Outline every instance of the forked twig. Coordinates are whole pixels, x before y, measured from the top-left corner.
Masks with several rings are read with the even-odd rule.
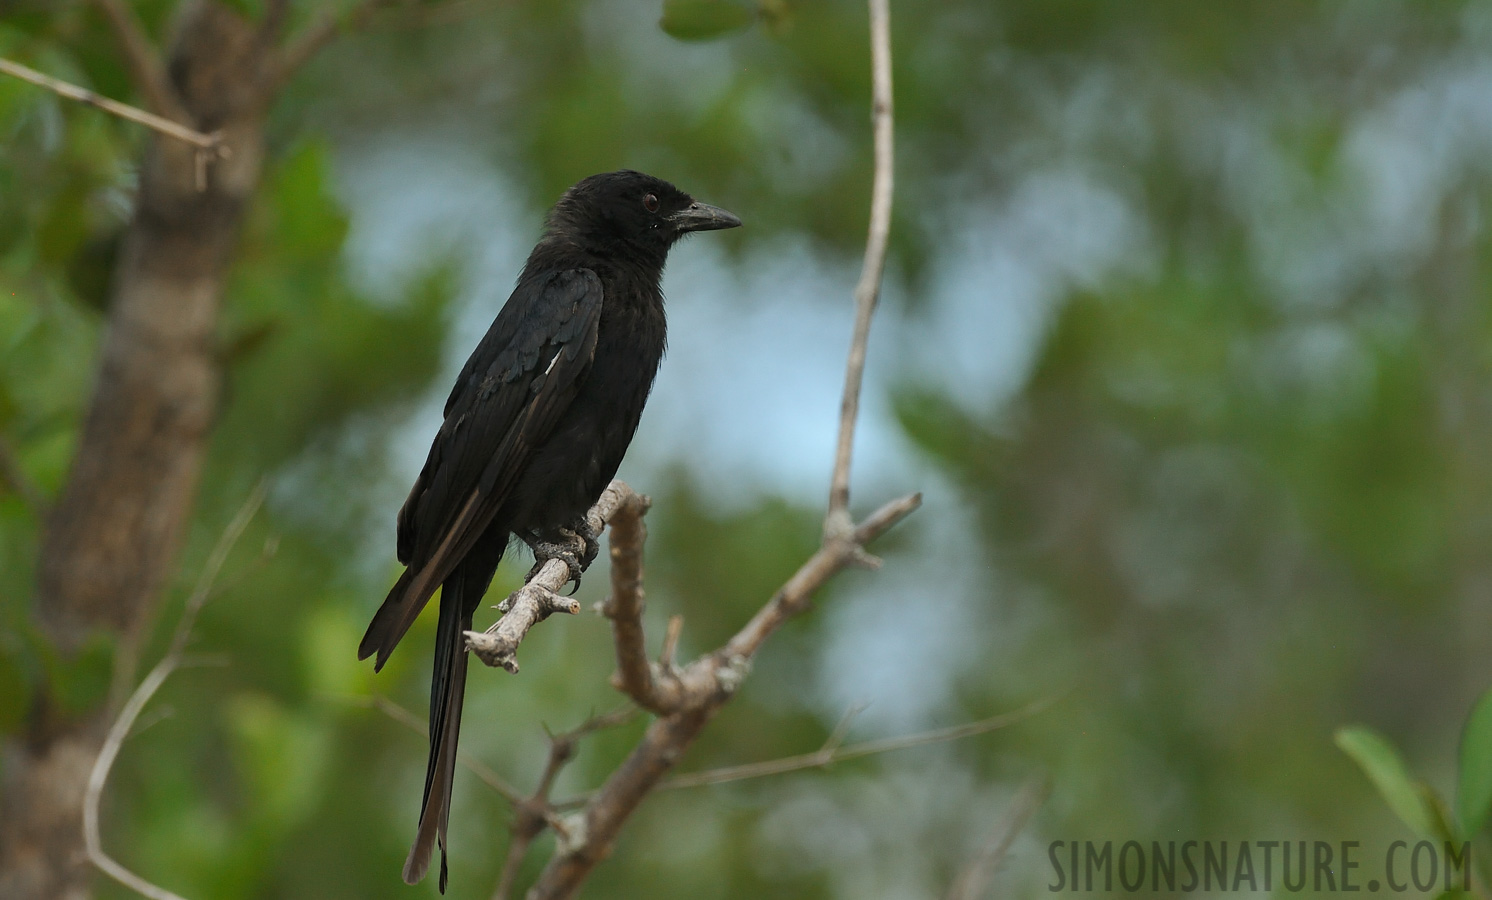
[[[562,842],[572,839],[568,825],[559,819],[549,797],[554,783],[563,767],[572,759],[578,742],[589,734],[624,724],[638,713],[637,707],[629,705],[608,713],[592,716],[575,729],[550,737],[550,752],[538,785],[532,796],[515,804],[515,818],[510,830],[511,837],[493,900],[508,900],[517,877],[518,871],[534,840],[547,828],[553,830]]]

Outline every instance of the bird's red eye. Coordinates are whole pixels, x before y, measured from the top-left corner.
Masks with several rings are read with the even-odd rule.
[[[644,197],[642,202],[646,210],[655,213],[659,210],[659,199],[654,193],[647,193]]]

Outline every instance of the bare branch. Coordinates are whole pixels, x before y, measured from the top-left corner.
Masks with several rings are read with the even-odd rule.
[[[990,834],[982,850],[971,859],[955,880],[947,896],[947,900],[978,900],[984,894],[990,880],[1013,842],[1030,818],[1045,800],[1051,787],[1045,777],[1037,777],[1028,782],[1014,799],[1008,811]]]
[[[638,709],[630,704],[605,713],[591,716],[579,726],[567,732],[551,736],[551,742],[563,742],[573,746],[582,739],[597,732],[621,726],[636,717]]]
[[[552,828],[563,842],[571,838],[568,826],[558,819],[549,801],[549,794],[560,771],[573,757],[576,746],[581,739],[596,731],[619,726],[635,716],[638,708],[629,705],[605,714],[591,717],[575,729],[550,737],[550,753],[534,795],[516,804],[516,816],[510,831],[512,835],[493,900],[505,900],[509,897],[523,860],[536,837],[547,827]]]
[[[872,67],[872,117],[874,141],[874,167],[869,234],[860,277],[855,289],[856,315],[852,340],[847,362],[841,409],[839,433],[824,534],[830,538],[840,537],[850,530],[849,482],[853,445],[871,321],[878,301],[885,263],[892,208],[894,147],[889,12],[889,0],[869,0]]]
[[[98,821],[99,802],[111,769],[124,741],[144,707],[169,676],[183,663],[184,652],[197,616],[209,596],[224,562],[262,503],[268,483],[261,480],[224,530],[203,568],[194,592],[188,597],[168,650],[129,698],[110,729],[89,776],[83,801],[83,832],[87,856],[96,867],[125,886],[153,900],[183,900],[179,896],[155,885],[135,874],[108,856],[102,846]]]
[[[534,624],[557,612],[577,615],[580,611],[579,601],[559,595],[558,591],[569,578],[567,565],[562,560],[548,560],[535,578],[496,606],[504,615],[485,632],[465,631],[467,646],[485,665],[502,668],[515,675],[519,670],[516,655],[517,648]]]
[[[280,53],[275,75],[275,88],[281,87],[327,46],[343,33],[362,29],[374,13],[385,7],[393,5],[397,0],[361,0],[350,10],[342,13],[329,9],[325,11]]]
[[[171,85],[158,52],[151,44],[131,7],[120,0],[93,0],[108,21],[123,52],[133,82],[153,112],[176,122],[187,122],[188,118]]]
[[[205,134],[186,127],[170,119],[107,98],[88,90],[52,77],[10,60],[0,58],[0,71],[52,91],[63,97],[95,107],[121,118],[141,124],[206,151],[221,153],[226,150],[219,133]]]
[[[39,517],[44,516],[50,507],[50,503],[38,484],[30,478],[21,465],[17,456],[9,442],[0,435],[0,483],[8,487]]]
[[[658,714],[666,714],[676,709],[682,701],[677,677],[672,670],[651,662],[648,657],[642,619],[644,607],[643,572],[643,549],[647,532],[642,518],[649,506],[648,498],[629,493],[610,521],[610,547],[612,592],[602,607],[602,613],[612,620],[617,669],[612,678],[612,685],[628,695],[640,706]]]
[[[486,665],[501,668],[515,674],[520,670],[515,656],[518,647],[533,625],[555,612],[577,614],[581,610],[578,601],[557,594],[569,579],[569,567],[561,560],[551,559],[523,587],[506,598],[498,607],[504,615],[484,633],[466,631],[467,647]],[[623,481],[613,480],[586,516],[593,531],[599,533],[625,503],[638,496]]]
[[[889,502],[876,511],[857,527],[853,527],[846,538],[828,540],[776,593],[766,605],[731,639],[724,651],[727,655],[751,658],[766,639],[791,617],[806,608],[810,598],[829,579],[854,561],[854,550],[883,533],[917,508],[921,502],[921,493],[913,493]]]
[[[613,679],[615,686],[643,702],[651,689],[651,676],[641,620],[644,608],[643,573],[643,550],[647,533],[643,518],[650,504],[646,498],[631,493],[610,520],[609,553],[611,564],[611,593],[602,606],[602,613],[612,621],[618,669]]]
[[[655,684],[671,684],[677,691],[675,711],[653,723],[628,758],[587,801],[581,819],[584,824],[581,839],[562,842],[529,896],[530,900],[572,897],[594,866],[607,856],[626,819],[658,784],[717,711],[729,700],[748,672],[753,655],[770,634],[791,616],[806,608],[808,598],[834,574],[852,562],[859,541],[874,538],[910,513],[921,501],[915,493],[886,504],[844,538],[830,540],[779,590],[763,609],[724,648],[695,661],[665,682],[655,678]]]

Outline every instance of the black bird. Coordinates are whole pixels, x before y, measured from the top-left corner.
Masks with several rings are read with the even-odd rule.
[[[447,886],[446,834],[468,658],[463,637],[513,535],[530,545],[539,564],[548,558],[564,558],[576,583],[598,548],[584,516],[615,474],[637,426],[665,347],[665,318],[661,279],[669,248],[686,233],[740,226],[733,214],[697,201],[667,182],[632,170],[587,177],[568,190],[549,213],[544,234],[529,256],[516,287],[463,368],[444,407],[444,421],[397,520],[397,556],[407,568],[380,606],[359,646],[359,660],[376,654],[375,670],[380,669],[437,587],[441,587],[429,720],[430,752],[419,827],[402,875],[411,885],[424,878],[437,839],[441,850],[440,890]]]

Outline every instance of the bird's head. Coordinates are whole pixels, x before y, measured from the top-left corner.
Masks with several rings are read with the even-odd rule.
[[[722,209],[697,201],[665,180],[630,170],[588,176],[562,195],[549,215],[547,232],[578,242],[586,250],[604,255],[626,250],[655,258],[660,267],[671,245],[690,232],[735,228],[743,224],[736,216]]]

